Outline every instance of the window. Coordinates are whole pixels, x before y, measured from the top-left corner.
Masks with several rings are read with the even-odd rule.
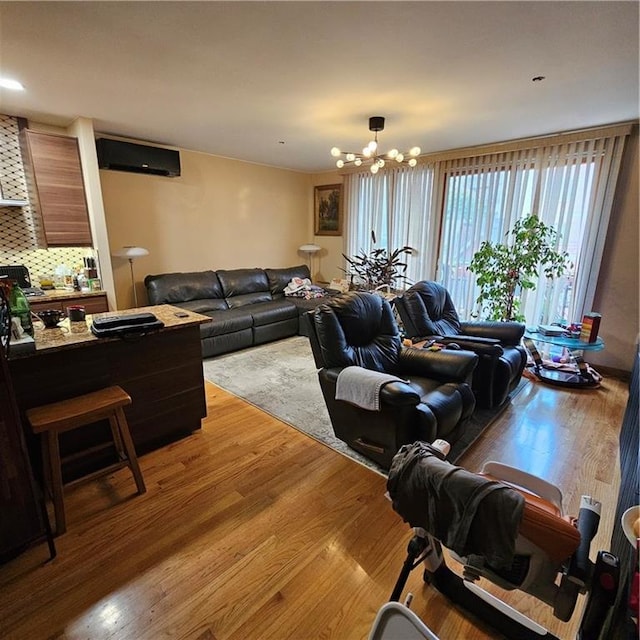
[[[375,231],[379,246],[391,249],[408,244],[418,250],[410,260],[407,273],[411,280],[436,279],[449,290],[461,317],[470,318],[476,311],[477,288],[474,275],[466,269],[482,240],[501,242],[516,220],[534,213],[559,232],[558,250],[568,251],[572,266],[562,277],[548,283],[542,275],[536,289],[523,293],[522,308],[529,324],[576,320],[591,309],[600,262],[625,138],[629,127],[613,127],[595,132],[603,135],[585,139],[577,134],[514,144],[515,150],[472,156],[462,156],[419,165],[414,169],[402,168],[371,174],[351,174],[346,177],[348,214],[347,252],[351,254],[372,249],[371,230]]]
[[[415,168],[399,167],[373,175],[369,172],[348,175],[345,180],[347,216],[346,254],[354,255],[362,251],[368,252],[375,248],[385,248],[389,251],[405,246],[411,246],[415,251],[408,263],[407,278],[411,283],[423,278],[421,274],[433,270],[434,252],[430,247],[436,238],[433,226],[433,215],[428,215],[434,205],[433,195],[434,173],[433,167],[425,164]],[[375,235],[375,246],[372,237],[372,231]]]

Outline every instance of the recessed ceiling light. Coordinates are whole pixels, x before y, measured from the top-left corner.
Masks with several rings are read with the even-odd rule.
[[[8,78],[0,78],[0,87],[5,88],[10,90],[23,91],[25,87],[21,83],[15,80]]]

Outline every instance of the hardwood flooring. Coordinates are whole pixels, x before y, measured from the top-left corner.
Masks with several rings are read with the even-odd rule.
[[[46,544],[38,546],[0,568],[0,638],[22,640],[52,639],[137,640],[179,638],[199,640],[308,639],[343,640],[367,638],[378,608],[388,599],[403,562],[410,531],[384,497],[385,479],[207,382],[208,415],[200,432],[139,458],[148,493],[138,496],[129,470],[121,470],[109,478],[69,489],[65,495],[68,518],[68,532],[57,539],[58,558],[45,564]],[[476,471],[486,459],[496,459],[545,477],[563,489],[567,511],[576,512],[581,493],[590,493],[603,502],[603,519],[592,551],[608,548],[619,481],[617,439],[627,395],[627,383],[607,378],[599,390],[571,391],[530,383],[462,459],[461,465]],[[406,591],[414,592],[412,609],[442,640],[495,638],[494,634],[454,608],[432,588],[423,584],[419,568],[411,574]],[[549,607],[519,592],[509,592],[503,598],[563,638],[574,638],[578,615],[567,625],[554,619]]]

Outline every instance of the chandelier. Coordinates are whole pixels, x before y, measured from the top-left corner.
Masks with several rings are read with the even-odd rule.
[[[379,131],[383,131],[385,124],[385,118],[379,116],[369,117],[369,130],[375,133],[374,139],[369,142],[367,146],[362,149],[362,153],[348,152],[341,151],[338,147],[333,147],[330,152],[332,156],[338,158],[336,165],[339,169],[347,165],[352,164],[357,167],[369,164],[370,171],[375,174],[388,162],[395,162],[399,164],[405,163],[412,167],[416,166],[417,162],[417,157],[421,152],[420,147],[415,146],[408,151],[403,153],[394,148],[390,149],[386,154],[379,152],[377,135]]]

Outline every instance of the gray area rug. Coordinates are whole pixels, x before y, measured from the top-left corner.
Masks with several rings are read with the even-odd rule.
[[[339,452],[384,475],[385,471],[335,437],[320,387],[308,338],[300,336],[290,338],[203,360],[204,375],[206,379]],[[498,409],[475,411],[465,431],[465,437],[454,445],[449,459],[454,462],[500,414],[509,405],[509,400]],[[524,379],[514,393],[519,391],[525,383]]]

